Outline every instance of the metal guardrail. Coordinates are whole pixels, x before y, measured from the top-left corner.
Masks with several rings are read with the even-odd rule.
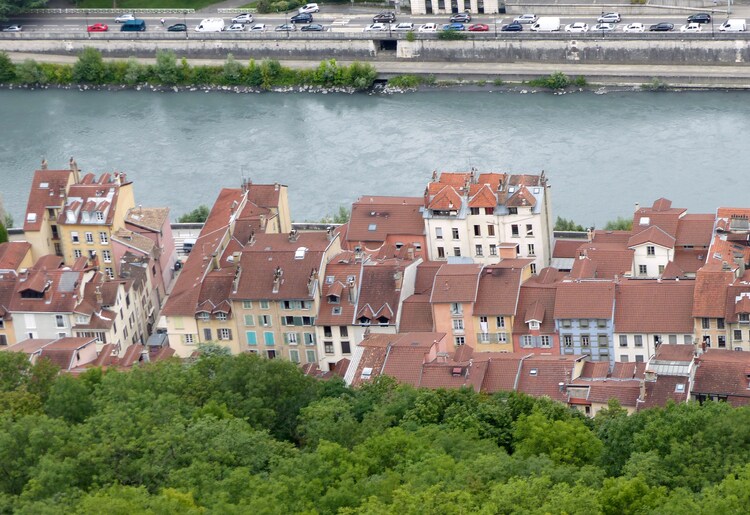
[[[130,13],[153,14],[191,14],[195,13],[195,9],[152,9],[148,8],[136,9],[85,8],[87,9],[77,8],[54,9],[46,8],[30,9],[24,11],[25,14],[120,14],[128,12]]]

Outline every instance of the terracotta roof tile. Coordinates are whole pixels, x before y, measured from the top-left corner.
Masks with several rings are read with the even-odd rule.
[[[560,389],[560,383],[567,384],[571,381],[575,362],[583,358],[571,356],[533,356],[523,360],[517,390],[524,393],[535,396],[548,396],[553,399],[563,402],[567,402],[567,395]]]
[[[355,242],[384,242],[389,235],[424,235],[424,221],[422,211],[423,199],[419,197],[393,197],[363,196],[357,202],[353,203],[347,234],[347,239],[350,243]]]
[[[18,270],[22,262],[31,249],[31,244],[27,242],[7,242],[3,243],[0,243],[0,270]]]
[[[36,170],[34,174],[27,204],[26,216],[24,220],[24,231],[37,231],[41,228],[46,210],[49,207],[60,208],[65,200],[65,194],[68,183],[73,181],[73,174],[71,170]]]
[[[728,323],[736,323],[739,319],[739,313],[750,313],[750,284],[737,283],[728,287],[726,291],[726,305],[724,317]]]
[[[493,190],[489,185],[483,184],[478,189],[476,192],[472,192],[469,201],[469,207],[486,208],[493,208],[497,206],[497,198]]]
[[[147,229],[153,232],[157,232],[161,231],[165,224],[169,222],[169,208],[162,207],[158,208],[145,208],[141,206],[129,209],[125,218],[126,223]]]
[[[692,334],[694,327],[693,310],[694,282],[688,281],[627,280],[620,283],[617,288],[614,326],[616,332],[621,333]]]
[[[39,350],[55,341],[54,339],[25,339],[11,346],[0,348],[0,351],[23,352],[27,354],[32,354],[39,351]]]
[[[712,270],[708,267],[704,267],[697,272],[695,284],[693,310],[692,315],[696,317],[721,318],[725,317],[726,301],[728,288],[734,277],[731,272],[720,270]]]
[[[645,362],[615,362],[610,377],[618,379],[643,379],[646,364]]]
[[[676,344],[663,344],[659,346],[653,359],[659,361],[667,361],[690,362],[694,359],[695,351],[693,345]]]
[[[536,204],[536,199],[530,191],[523,184],[520,188],[509,197],[505,203],[506,207],[534,207]]]
[[[613,314],[615,290],[614,283],[607,281],[583,281],[581,282],[563,282],[558,286],[554,310],[555,318],[566,319],[588,318],[593,319],[611,319]]]
[[[655,381],[646,381],[645,386],[645,396],[642,403],[639,405],[639,409],[645,409],[665,406],[668,401],[672,400],[677,403],[686,402],[689,394],[688,389],[688,377],[676,376],[659,375]],[[682,384],[681,388],[677,386]]]
[[[473,312],[477,315],[515,315],[521,281],[521,269],[510,269],[493,266],[489,266],[484,268],[480,275],[478,292]]]
[[[518,380],[522,361],[529,354],[517,353],[481,353],[481,355],[488,354],[492,354],[488,360],[488,366],[482,386],[482,391],[488,393],[493,393],[501,391],[514,391]]]
[[[604,361],[596,362],[592,361],[588,361],[584,363],[581,373],[579,377],[589,379],[601,379],[606,378],[609,374],[609,362]]]
[[[443,263],[438,261],[424,261],[417,266],[417,270],[415,282],[415,293],[423,293],[429,295],[431,292],[434,282],[435,275],[436,275]]]
[[[728,395],[728,401],[735,405],[747,405],[750,401],[750,385],[748,378],[750,371],[750,353],[739,352],[727,350],[711,349],[700,356],[692,390],[694,394],[717,395]]]
[[[434,326],[432,312],[429,295],[423,294],[414,294],[403,301],[399,330],[403,332],[420,331],[434,331]]]
[[[552,258],[574,258],[578,257],[578,250],[580,246],[589,242],[583,239],[555,239],[553,254]]]
[[[379,313],[387,315],[389,309],[391,314],[388,318],[388,325],[395,326],[397,319],[404,269],[404,265],[400,263],[371,263],[363,265],[361,283],[357,305],[357,313],[354,317],[359,318],[363,316],[372,319]],[[388,310],[384,311],[387,306]]]
[[[431,199],[427,207],[432,210],[439,210],[443,211],[460,209],[462,204],[460,194],[452,187],[444,187]]]
[[[652,225],[646,229],[639,232],[634,231],[633,235],[628,242],[628,247],[631,248],[648,243],[652,243],[667,248],[674,248],[676,239],[657,226]]]
[[[677,233],[675,238],[677,246],[688,246],[699,247],[703,246],[708,247],[711,241],[715,219],[714,215],[708,214],[686,214],[680,220],[678,224]]]
[[[556,287],[556,283],[550,287],[546,285],[542,287],[533,283],[531,279],[521,286],[518,304],[516,311],[517,315],[514,319],[513,333],[524,334],[528,333],[529,329],[526,323],[525,319],[531,307],[538,304],[544,311],[544,315],[540,327],[540,333],[545,334],[550,334],[554,332],[555,328],[554,322],[555,314],[554,309],[555,305]]]
[[[479,277],[482,269],[482,265],[444,264],[435,276],[434,284],[431,295],[431,302],[434,303],[474,302],[477,297]]]

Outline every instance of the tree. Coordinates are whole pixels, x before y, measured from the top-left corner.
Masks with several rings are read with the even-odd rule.
[[[26,10],[31,9],[44,7],[47,3],[46,0],[0,0],[0,20],[4,20],[13,15],[19,14]]]
[[[178,83],[179,73],[174,52],[167,50],[158,50],[156,54],[156,64],[154,70],[156,77],[161,84],[170,85]]]
[[[105,67],[101,53],[95,48],[86,46],[79,56],[73,67],[73,81],[80,83],[84,83],[99,84],[103,82],[105,71]]]
[[[557,231],[573,231],[584,232],[587,230],[579,224],[577,224],[571,219],[569,220],[558,216],[555,223],[554,230]]]
[[[9,241],[9,238],[7,230],[5,226],[1,220],[0,222],[0,243],[4,243]]]
[[[238,62],[230,52],[227,56],[223,69],[222,75],[223,81],[227,84],[239,84],[242,80],[243,66]]]
[[[619,217],[615,220],[607,222],[603,230],[611,231],[618,230],[628,231],[632,230],[632,224],[633,222],[631,218]]]
[[[183,215],[178,218],[178,223],[204,223],[208,217],[209,213],[209,208],[205,205],[201,205],[190,212]]]
[[[15,72],[15,66],[12,62],[9,56],[4,52],[0,52],[0,83],[4,83],[13,81],[16,75]],[[0,211],[2,211],[1,206],[0,207]]]

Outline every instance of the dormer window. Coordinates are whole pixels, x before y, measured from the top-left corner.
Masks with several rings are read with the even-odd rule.
[[[197,314],[197,318],[200,320],[206,321],[210,319],[210,314],[207,312],[201,312]]]
[[[462,315],[462,304],[458,303],[451,303],[451,315],[455,316],[459,316]]]
[[[389,319],[386,317],[382,316],[378,318],[378,321],[379,325],[388,325],[389,323]]]
[[[518,208],[516,207],[509,207],[508,210],[509,210],[509,214],[514,215],[518,214]]]
[[[529,328],[532,330],[538,330],[540,327],[540,323],[537,321],[533,320],[529,322]]]
[[[100,211],[96,211],[95,214],[96,221],[101,222],[105,221],[104,220],[104,213]]]
[[[739,322],[742,323],[746,323],[750,322],[750,314],[746,313],[740,313],[739,316]]]
[[[370,325],[371,321],[368,317],[363,317],[365,316],[361,317],[360,316],[359,321],[360,325]]]
[[[216,319],[220,321],[225,321],[229,318],[228,317],[227,313],[222,312],[218,312],[217,314],[216,312]]]
[[[339,296],[335,295],[329,295],[328,298],[328,302],[331,304],[339,304],[340,300]]]

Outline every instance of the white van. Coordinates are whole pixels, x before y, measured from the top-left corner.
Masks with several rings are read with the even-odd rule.
[[[560,18],[556,17],[539,17],[537,21],[530,28],[531,31],[544,32],[551,32],[560,30]]]
[[[719,31],[724,32],[742,32],[746,31],[746,19],[728,19],[719,27]]]
[[[196,27],[195,30],[197,32],[220,32],[224,30],[225,24],[224,19],[212,18],[202,20]]]

